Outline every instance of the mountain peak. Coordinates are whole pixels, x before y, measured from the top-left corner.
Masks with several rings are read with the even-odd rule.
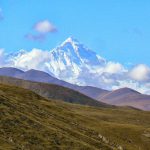
[[[71,36],[72,37],[68,37],[61,45],[61,47],[63,47],[69,44],[73,46],[75,48],[76,45],[77,47],[80,43],[77,39]]]
[[[79,43],[79,41],[75,38],[72,36],[68,37],[65,41],[67,44],[67,42],[72,43]]]
[[[137,92],[137,91],[127,87],[122,87],[124,88],[120,88],[116,90],[115,89],[115,93],[117,91],[118,92],[127,93],[131,93],[140,94],[142,93]]]

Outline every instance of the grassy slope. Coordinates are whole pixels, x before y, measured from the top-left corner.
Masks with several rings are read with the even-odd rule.
[[[71,89],[60,86],[53,84],[49,84],[38,82],[33,82],[10,77],[0,76],[0,83],[8,85],[11,85],[20,87],[31,90],[36,93],[46,98],[55,100],[59,100],[67,102],[80,104],[93,106],[106,107],[112,107],[112,106],[95,100],[85,95]]]
[[[0,149],[5,150],[9,149],[42,150],[52,149],[55,150],[75,150],[79,149],[84,150],[110,150],[114,150],[121,145],[124,149],[131,150],[149,150],[150,140],[149,136],[150,132],[150,112],[146,112],[127,108],[97,108],[66,103],[62,102],[52,101],[47,100],[36,94],[30,91],[20,88],[9,86],[0,85]]]

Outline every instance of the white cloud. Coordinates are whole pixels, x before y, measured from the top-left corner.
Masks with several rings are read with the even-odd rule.
[[[0,57],[2,57],[4,52],[4,49],[2,48],[0,48]]]
[[[18,57],[14,57],[16,58],[12,59],[11,64],[15,67],[20,68],[24,70],[35,69],[37,69],[45,71],[44,69],[45,69],[44,65],[43,64],[47,62],[49,59],[49,52],[47,51],[43,51],[39,49],[33,48],[35,49],[31,49],[33,50],[29,52],[26,52],[20,56]]]
[[[119,83],[116,87],[115,85],[111,87],[113,88],[111,89],[115,90],[115,89],[127,87],[135,90],[141,93],[150,94],[150,85],[146,83],[142,83],[135,81],[132,80],[132,79],[128,79],[126,80],[118,81]]]
[[[131,70],[129,74],[130,77],[135,80],[140,81],[145,81],[150,79],[150,68],[147,66],[143,64],[140,64],[138,65]]]
[[[124,67],[119,63],[112,62],[108,62],[104,70],[105,72],[113,74],[118,73],[123,73],[121,72],[125,71]]]
[[[36,23],[33,27],[33,28],[36,32],[36,34],[31,33],[27,33],[24,37],[29,40],[36,41],[40,41],[40,42],[45,40],[48,34],[51,33],[57,32],[57,30],[55,26],[49,21],[47,20],[42,20],[44,21],[40,21]]]
[[[38,32],[44,34],[51,32],[56,32],[57,31],[55,26],[49,21],[48,20],[45,20],[38,22],[34,25],[34,29]]]
[[[4,54],[5,56],[4,51],[4,49],[0,48],[0,66],[4,66],[5,62],[4,63],[5,58]]]

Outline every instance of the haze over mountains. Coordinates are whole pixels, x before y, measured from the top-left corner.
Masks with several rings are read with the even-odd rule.
[[[94,101],[92,102],[88,102],[88,100],[91,101],[89,97],[90,97],[101,102],[107,103],[112,105],[123,106],[130,106],[141,109],[146,110],[150,110],[150,95],[145,95],[138,92],[129,88],[122,88],[114,91],[110,91],[94,87],[88,86],[80,86],[72,84],[66,82],[53,77],[47,73],[33,69],[25,72],[21,70],[14,68],[10,68],[4,67],[6,68],[0,68],[0,75],[3,76],[13,77],[18,78],[24,80],[18,80],[13,78],[1,77],[0,78],[0,83],[14,85],[26,88],[36,92],[43,96],[48,98],[50,97],[61,98],[57,95],[61,94],[60,95],[64,97],[64,99],[63,100],[72,102],[76,103],[93,105],[94,106],[99,105],[98,102]],[[68,88],[75,90],[75,91],[74,92],[70,90],[70,94],[72,94],[68,97],[67,98],[65,94],[63,87],[67,87]],[[25,80],[40,82],[48,83],[62,86],[64,86],[62,87],[40,83],[39,84],[37,83],[33,84],[27,81],[22,81]],[[79,95],[79,93],[75,92],[76,91],[77,91],[87,96],[89,96],[87,98],[87,102],[81,102],[80,100],[83,96],[84,98],[82,99],[86,99],[83,95]],[[58,92],[54,90],[55,88],[58,90],[59,94],[55,94]],[[68,91],[69,94],[69,89],[65,91]],[[80,102],[78,102],[79,99]],[[70,96],[73,95],[75,96]]]

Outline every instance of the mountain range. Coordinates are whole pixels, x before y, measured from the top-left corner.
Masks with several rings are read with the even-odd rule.
[[[62,94],[65,88],[62,87],[65,87],[74,90],[74,91],[73,93],[70,89],[70,92],[75,96],[76,94],[78,98],[81,97],[85,97],[81,95],[84,94],[83,95],[89,96],[87,98],[88,101],[90,98],[101,102],[113,105],[122,106],[130,106],[141,109],[146,110],[150,110],[150,97],[149,95],[145,95],[138,92],[129,88],[122,88],[114,91],[110,91],[90,86],[80,86],[68,83],[64,81],[58,79],[42,71],[35,70],[33,69],[25,72],[21,70],[15,68],[7,67],[9,68],[5,67],[4,68],[0,68],[0,75],[3,76],[8,76],[6,77],[0,77],[0,83],[6,84],[10,84],[18,86],[24,87],[33,91],[35,91],[41,95],[48,98],[52,96],[51,93],[53,93],[53,89],[57,89]],[[90,105],[96,106],[96,101],[92,101],[90,100]],[[78,101],[78,99],[71,98],[72,96],[69,97],[70,101]],[[34,85],[33,82],[23,81],[25,80],[27,80],[37,82],[41,82],[40,84],[36,83]],[[69,101],[67,97],[63,98],[67,101]],[[85,104],[89,104],[89,102],[83,102]],[[22,80],[18,80],[14,78],[22,79],[24,79]],[[54,84],[52,89],[52,85],[48,85],[50,84]],[[13,78],[6,78],[8,77],[15,77]],[[22,85],[22,82],[26,83]],[[42,84],[44,83],[50,83],[48,84]],[[57,100],[60,97],[56,97]],[[81,103],[82,105],[82,102],[77,102],[77,103]],[[33,84],[31,87],[31,83]],[[76,92],[75,91],[78,91],[79,93]],[[80,96],[79,94],[80,92],[81,94]],[[53,95],[57,95],[59,94],[55,94]],[[50,96],[46,96],[49,95],[50,93]]]
[[[43,51],[36,49],[34,49],[30,52],[23,50],[13,53],[9,54],[5,57],[7,66],[14,66],[12,67],[6,67],[0,68],[0,75],[36,82],[52,84],[63,87],[71,89],[80,93],[94,100],[112,105],[123,106],[130,106],[145,110],[150,110],[150,95],[141,94],[134,89],[137,89],[133,86],[134,90],[129,88],[125,86],[119,85],[122,83],[126,85],[125,83],[136,85],[140,85],[141,89],[143,85],[147,92],[149,90],[145,85],[145,81],[144,84],[141,81],[140,84],[135,81],[130,79],[128,72],[121,64],[109,62],[85,46],[73,37],[70,37],[67,39],[58,46],[50,51]],[[42,97],[43,95],[44,92],[42,90]],[[114,88],[115,90],[111,90]],[[113,87],[120,87],[116,88]]]
[[[75,84],[81,86],[89,86],[96,87],[108,90],[114,90],[119,88],[128,87],[138,91],[145,94],[150,94],[149,85],[150,74],[150,70],[148,66],[144,65],[139,65],[131,67],[126,67],[128,66],[123,64],[105,59],[95,52],[85,46],[73,37],[70,37],[61,43],[55,48],[46,50],[34,48],[30,51],[26,50],[20,50],[16,52],[9,53],[5,53],[1,56],[2,60],[0,63],[0,67],[12,67],[20,69],[26,71],[33,69],[43,71],[49,74],[54,77],[72,84]],[[138,71],[139,73],[138,78],[136,75]],[[141,69],[145,72],[140,71]]]
[[[97,101],[85,95],[71,89],[63,87],[64,86],[60,86],[53,84],[49,84],[38,82],[33,82],[25,80],[23,80],[15,78],[8,77],[2,76],[0,76],[0,84],[9,85],[15,86],[30,90],[48,99],[59,100],[59,101],[63,101],[71,103],[86,105],[90,106],[101,107],[113,107],[113,106],[106,104],[102,102]]]
[[[19,69],[10,67],[2,67],[4,68],[0,68],[0,76],[4,76],[13,77],[25,80],[40,82],[53,84],[60,85],[65,87],[70,88],[86,95],[89,97],[96,99],[97,97],[101,97],[104,94],[108,93],[108,91],[103,89],[98,88],[90,86],[80,86],[66,82],[62,80],[60,80],[52,76],[45,72],[37,70],[32,69],[27,71],[23,71]]]
[[[120,68],[121,68],[121,65],[117,64],[113,64],[106,62],[106,60],[96,53],[85,46],[73,37],[69,37],[63,42],[60,45],[53,49],[48,51],[44,51],[39,49],[34,48],[31,52],[29,52],[25,50],[21,50],[7,55],[6,60],[8,60],[4,63],[9,64],[6,66],[11,66],[26,71],[31,69],[40,70],[46,72],[55,77],[61,80],[74,84],[85,86],[85,85],[108,89],[108,90],[112,88],[110,84],[105,81],[109,80],[110,76],[109,72],[114,73],[109,67],[109,65],[117,66],[117,70],[115,68],[115,72]]]

